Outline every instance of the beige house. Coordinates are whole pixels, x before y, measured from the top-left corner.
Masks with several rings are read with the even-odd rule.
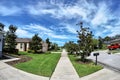
[[[46,42],[42,42],[42,52],[44,52],[48,51],[48,44]]]
[[[28,50],[30,45],[31,39],[27,38],[17,38],[16,41],[17,42],[16,49],[18,49],[20,51],[27,51]]]
[[[16,49],[18,49],[20,51],[27,51],[29,49],[31,40],[30,38],[17,38],[16,41],[17,42]],[[44,52],[48,51],[48,44],[46,42],[42,42],[42,52]]]

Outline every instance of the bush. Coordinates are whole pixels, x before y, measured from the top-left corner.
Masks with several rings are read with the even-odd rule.
[[[18,49],[14,49],[4,48],[3,51],[3,53],[9,53],[18,54],[19,50]]]
[[[51,51],[47,51],[46,54],[51,54]]]
[[[27,50],[28,53],[35,53],[34,50],[29,50],[31,49]]]

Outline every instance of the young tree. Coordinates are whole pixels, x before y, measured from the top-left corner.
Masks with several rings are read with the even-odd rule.
[[[99,41],[98,45],[100,50],[101,49],[103,48],[103,40],[99,35],[98,41]]]
[[[95,39],[94,37],[93,42],[93,47],[94,49],[98,49],[98,43],[99,43],[98,39]]]
[[[56,43],[52,43],[51,46],[51,50],[53,50],[57,51],[59,48],[58,44]]]
[[[36,51],[42,49],[42,42],[41,44],[42,40],[38,35],[39,34],[35,34],[32,38],[32,40],[30,44],[30,49],[33,50],[35,51],[33,52],[38,52]]]
[[[74,54],[72,53],[76,52],[76,55],[78,53],[79,49],[78,45],[73,42],[74,41],[69,41],[67,44],[66,42],[64,46],[70,54]]]
[[[10,51],[14,50],[16,46],[16,41],[17,35],[15,33],[17,29],[17,27],[13,25],[10,25],[9,27],[9,31],[7,31],[5,38],[6,46]]]
[[[80,31],[76,31],[78,32],[78,36],[79,40],[78,41],[80,51],[81,49],[80,53],[81,57],[81,61],[85,62],[86,58],[87,55],[88,57],[93,50],[93,45],[92,36],[93,38],[92,32],[88,29],[90,28],[85,28],[84,29],[83,24],[81,21],[79,25],[80,25]]]
[[[50,50],[51,42],[49,41],[49,37],[48,39],[47,37],[46,42],[48,45],[48,50]]]

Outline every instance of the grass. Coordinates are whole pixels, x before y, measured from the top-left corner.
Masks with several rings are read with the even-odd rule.
[[[76,57],[73,56],[75,55],[69,55],[69,57],[71,61],[79,76],[82,77],[88,75],[97,71],[103,68],[102,66],[98,65],[97,66],[93,64],[95,63],[92,62],[84,64],[83,63],[79,63],[76,61]]]
[[[116,54],[114,53],[120,53],[120,49],[116,49],[114,50],[110,50],[109,49],[110,53]]]
[[[24,71],[35,74],[39,75],[44,76],[50,77],[52,74],[57,64],[59,59],[60,59],[60,54],[59,53],[57,54],[51,54],[47,53],[43,54],[32,54],[25,52],[20,52],[20,54],[27,56],[32,57],[32,60],[28,61],[29,62],[20,63],[16,64],[15,67]]]

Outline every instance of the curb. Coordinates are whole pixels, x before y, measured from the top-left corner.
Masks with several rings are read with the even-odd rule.
[[[120,68],[114,67],[102,62],[99,61],[97,62],[105,67],[118,72],[120,73]]]

